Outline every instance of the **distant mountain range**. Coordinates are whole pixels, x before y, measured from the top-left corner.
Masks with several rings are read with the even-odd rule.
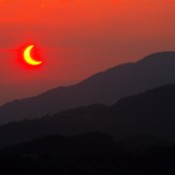
[[[37,96],[20,100],[16,100],[8,103],[0,107],[0,122],[1,124],[24,119],[31,119],[38,118],[44,115],[57,113],[63,110],[74,108],[87,105],[101,103],[99,104],[111,105],[116,102],[120,99],[124,97],[140,93],[145,91],[149,89],[155,88],[165,84],[175,83],[175,52],[165,52],[153,54],[146,57],[140,61],[134,63],[130,63],[117,66],[106,71],[98,73],[87,79],[75,85],[70,86],[66,87],[61,87],[53,89],[47,92]]]
[[[175,109],[174,105],[175,99],[175,84],[167,85],[151,90],[145,92],[140,94],[128,97],[121,100],[115,104],[111,106],[101,105],[96,104],[85,107],[80,107],[75,109],[63,111],[58,113],[51,116],[45,116],[39,119],[28,120],[24,120],[20,122],[14,122],[4,125],[0,126],[0,148],[5,146],[14,144],[30,140],[48,135],[52,135],[59,134],[67,136],[81,134],[89,132],[100,132],[108,134],[113,136],[118,140],[122,140],[126,138],[130,138],[136,137],[141,135],[156,137],[161,139],[165,139],[172,142],[175,138]],[[151,137],[149,139],[151,143],[153,139]],[[127,139],[127,142],[123,141],[123,143],[127,143],[130,141]],[[131,147],[134,144],[130,143]]]

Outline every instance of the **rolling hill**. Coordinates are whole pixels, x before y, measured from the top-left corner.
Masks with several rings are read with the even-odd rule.
[[[143,92],[149,89],[155,88],[165,84],[175,83],[175,52],[164,52],[153,54],[144,58],[138,62],[125,64],[114,67],[103,72],[98,73],[85,80],[84,80],[77,84],[71,86],[65,87],[59,87],[48,91],[44,93],[34,97],[18,100],[13,101],[6,104],[0,107],[0,123],[2,124],[7,123],[13,121],[18,121],[24,119],[31,119],[38,118],[44,115],[51,114],[64,110],[81,106],[100,103],[100,104],[111,105],[120,99],[124,97],[132,95]]]
[[[173,141],[175,138],[175,128],[174,130],[175,122],[175,110],[174,106],[175,98],[175,84],[167,85],[151,90],[145,92],[140,94],[128,97],[120,100],[115,104],[111,106],[101,105],[96,104],[85,107],[81,107],[69,110],[62,111],[51,116],[45,116],[39,119],[28,120],[24,120],[19,122],[14,122],[4,125],[0,126],[0,148],[10,145],[30,140],[48,135],[52,135],[59,134],[66,136],[81,134],[91,132],[100,132],[105,133],[114,137],[118,140],[123,140],[126,138],[139,138],[139,136],[150,136],[145,138],[152,143],[152,137],[156,137],[162,139]]]

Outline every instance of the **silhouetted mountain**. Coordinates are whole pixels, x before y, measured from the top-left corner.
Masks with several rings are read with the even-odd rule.
[[[117,174],[124,175],[149,175],[147,174],[156,175],[164,175],[168,174],[173,175],[175,172],[174,164],[175,154],[175,147],[173,144],[164,146],[158,144],[157,139],[152,137],[151,140],[157,145],[150,145],[142,152],[138,151],[134,152],[116,141],[110,136],[98,132],[94,133],[90,133],[67,137],[59,135],[47,136],[30,141],[5,148],[0,151],[0,156],[1,172],[11,173],[30,174],[42,173],[45,174],[57,174],[70,175],[74,174],[79,175],[107,175],[105,174],[113,175]],[[145,139],[150,140],[148,138],[140,136],[140,139],[133,139],[131,138],[127,141],[134,142],[140,140],[141,145]]]
[[[163,52],[148,56],[142,60],[135,63],[131,63],[120,65],[103,72],[98,73],[87,79],[75,85],[67,87],[60,87],[49,91],[45,93],[38,96],[21,100],[17,100],[4,105],[0,109],[0,123],[5,123],[9,122],[28,118],[29,119],[40,117],[47,114],[52,114],[67,109],[93,104],[99,103],[108,105],[112,104],[123,97],[139,93],[144,91],[150,89],[160,86],[164,84],[175,83],[175,52]]]
[[[120,144],[124,145],[131,149],[132,150],[134,151],[132,152],[142,153],[147,149],[151,147],[161,147],[159,146],[164,147],[170,145],[170,144],[171,143],[166,140],[151,136],[145,135],[138,135],[130,138],[126,138],[120,141]]]
[[[60,174],[67,175],[71,174],[82,175],[96,175],[100,174],[104,175],[109,174],[109,175],[118,174],[124,175],[131,174],[134,169],[132,170],[129,169],[128,164],[133,157],[126,148],[116,142],[109,136],[104,134],[98,133],[89,133],[70,137],[65,137],[58,135],[52,136],[48,136],[41,138],[35,139],[29,142],[23,143],[13,146],[8,147],[0,151],[0,155],[1,173],[3,170],[7,173],[11,172],[21,174],[34,174],[39,173],[50,174]],[[6,167],[10,166],[10,168]]]
[[[122,140],[126,138],[133,137],[141,135],[145,135],[156,137],[160,139],[154,139],[155,142],[163,145],[164,143],[161,139],[172,140],[175,139],[175,128],[174,130],[175,122],[175,110],[174,106],[175,96],[175,84],[167,85],[151,90],[145,92],[138,95],[131,96],[123,99],[118,102],[112,106],[98,105],[98,104],[85,107],[80,107],[75,109],[69,110],[64,111],[50,116],[44,116],[43,118],[31,120],[26,120],[19,122],[15,122],[0,126],[0,146],[1,148],[5,146],[21,142],[30,140],[47,135],[53,135],[57,134],[66,135],[73,135],[90,132],[95,132],[97,131],[112,135],[118,140]],[[152,138],[145,138],[142,136],[142,140],[138,140],[139,144],[136,145],[141,148],[139,149],[146,148],[141,145],[150,142],[147,146],[154,144],[153,139]]]
[[[112,137],[105,134],[100,133],[96,132],[97,133],[88,133],[69,137],[58,135],[51,136],[47,136],[32,140],[32,141],[19,144],[18,144],[14,146],[10,146],[0,151],[0,155],[15,155],[20,154],[27,155],[31,154],[34,155],[42,155],[42,153],[46,154],[53,157],[58,157],[61,159],[66,158],[73,159],[77,159],[77,157],[81,157],[86,156],[86,157],[90,154],[97,154],[103,151],[106,152],[115,152],[119,154],[122,154],[125,150],[118,144],[115,145],[115,143]]]

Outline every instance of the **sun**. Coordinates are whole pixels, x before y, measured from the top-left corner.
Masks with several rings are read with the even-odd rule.
[[[13,50],[15,51],[17,55],[16,56],[16,60],[18,64],[19,65],[23,67],[24,69],[29,70],[34,69],[36,70],[42,68],[45,63],[44,59],[43,59],[41,51],[45,50],[40,48],[39,49],[38,45],[30,42],[29,44],[29,42],[27,43],[23,45],[22,45],[16,49]]]
[[[36,60],[36,58],[33,58],[32,53],[33,48],[34,50],[35,45],[29,45],[25,47],[23,52],[23,56],[25,63],[31,66],[38,66],[44,63],[43,62],[42,60],[37,61],[39,60]]]

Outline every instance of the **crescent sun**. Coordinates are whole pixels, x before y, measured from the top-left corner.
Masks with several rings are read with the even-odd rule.
[[[31,51],[34,47],[34,45],[29,45],[31,46],[26,47],[23,53],[24,59],[27,64],[34,66],[40,65],[44,62],[42,61],[36,61],[36,60],[32,58],[31,53]]]

